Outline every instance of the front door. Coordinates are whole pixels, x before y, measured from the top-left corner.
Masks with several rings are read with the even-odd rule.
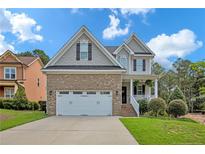
[[[126,104],[127,102],[127,87],[122,87],[122,104]]]

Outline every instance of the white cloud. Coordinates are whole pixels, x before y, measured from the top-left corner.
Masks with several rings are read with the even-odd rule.
[[[14,46],[13,45],[8,43],[5,41],[5,37],[4,36],[0,34],[0,55],[7,50],[11,50],[14,51]]]
[[[152,13],[156,10],[155,9],[149,8],[123,8],[121,9],[120,10],[121,14],[124,15],[143,15],[144,16],[150,13]]]
[[[41,35],[34,33],[34,30],[38,30],[36,31],[39,32],[41,28],[41,26],[37,24],[35,20],[29,17],[24,13],[13,13],[8,10],[4,9],[0,9],[0,33],[5,32],[9,32],[15,35],[19,41],[42,41],[43,39],[43,37]]]
[[[104,28],[103,34],[103,38],[106,39],[113,39],[118,36],[120,36],[128,34],[129,30],[129,26],[131,25],[127,24],[124,29],[120,28],[119,26],[120,22],[119,18],[115,17],[115,15],[109,15],[110,21],[109,25],[105,30]]]
[[[171,58],[173,57],[178,58],[182,58],[195,51],[199,48],[203,46],[203,42],[198,40],[194,32],[188,29],[183,29],[178,32],[170,35],[162,34],[159,35],[154,38],[151,39],[147,44],[156,54],[156,58],[155,60],[161,64],[166,67],[170,67],[172,63],[170,59]]]

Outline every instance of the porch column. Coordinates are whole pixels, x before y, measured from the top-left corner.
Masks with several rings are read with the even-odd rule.
[[[15,94],[18,88],[18,85],[15,84],[14,87],[14,94]]]
[[[158,79],[155,79],[154,88],[155,86],[154,90],[155,98],[159,97],[158,96]]]
[[[133,79],[130,79],[130,96],[134,95],[133,94]]]

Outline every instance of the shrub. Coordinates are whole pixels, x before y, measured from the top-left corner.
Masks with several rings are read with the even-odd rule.
[[[152,98],[148,105],[149,112],[150,111],[151,111],[153,115],[153,116],[157,116],[161,115],[163,116],[166,111],[167,106],[165,100],[164,100],[161,98],[154,98],[153,100]]]
[[[205,95],[201,95],[201,96],[196,97],[191,100],[193,104],[193,109],[196,110],[201,110],[203,106],[203,103],[205,103]]]
[[[0,109],[4,108],[3,105],[3,99],[0,98]]]
[[[143,114],[148,111],[148,100],[146,99],[142,99],[137,101],[139,104],[140,115],[141,114]]]
[[[185,103],[186,101],[186,99],[183,93],[177,85],[176,87],[172,93],[170,95],[168,99],[168,103],[172,101],[173,100],[180,99],[184,101]]]
[[[14,100],[12,99],[2,99],[3,108],[6,109],[15,109],[14,102]]]
[[[43,111],[47,112],[46,111],[46,101],[40,101],[38,102],[40,106],[40,110]]]
[[[205,110],[205,101],[202,105],[202,110]]]
[[[187,105],[184,101],[180,99],[176,99],[176,100],[171,101],[169,104],[168,110],[170,114],[177,118],[179,116],[184,115],[186,114],[188,110],[188,106]]]
[[[14,97],[15,102],[14,105],[15,106],[17,110],[24,110],[28,109],[28,101],[26,96],[25,89],[23,86],[19,85],[18,84],[18,88],[16,93]]]

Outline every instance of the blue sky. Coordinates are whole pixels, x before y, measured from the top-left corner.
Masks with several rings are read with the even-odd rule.
[[[51,58],[63,45],[82,25],[86,25],[98,40],[105,45],[120,45],[124,40],[128,38],[131,33],[135,32],[139,38],[145,42],[157,55],[156,60],[165,66],[170,65],[172,61],[178,57],[186,58],[194,62],[200,60],[205,59],[205,9],[4,9],[0,11],[0,54],[7,48],[12,49],[17,52],[31,50],[38,48],[44,50]]]

